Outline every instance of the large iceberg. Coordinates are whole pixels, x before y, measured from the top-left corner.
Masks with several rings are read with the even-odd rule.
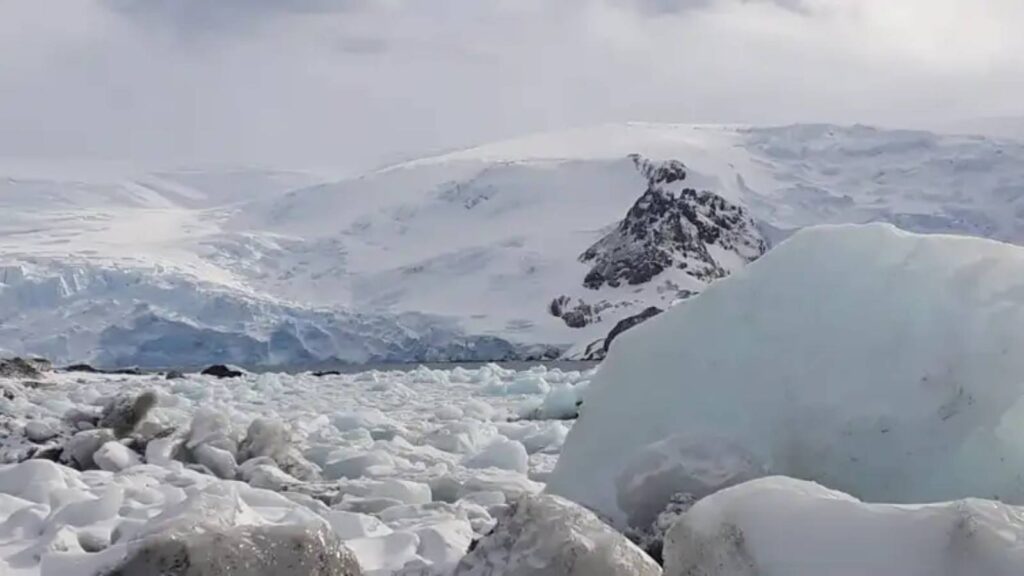
[[[659,471],[628,469],[653,460],[633,457],[670,436],[734,447],[743,467],[817,482],[864,500],[902,503],[941,501],[977,496],[1024,504],[1024,292],[1024,249],[988,240],[946,236],[920,236],[879,225],[814,227],[796,234],[758,262],[618,339],[585,397],[581,419],[570,432],[548,490],[591,507],[623,526],[638,504],[621,492],[622,478],[640,478]],[[648,510],[665,502],[641,503]]]

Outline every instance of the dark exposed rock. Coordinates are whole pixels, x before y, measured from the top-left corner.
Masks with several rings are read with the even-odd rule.
[[[34,452],[31,459],[43,459],[58,462],[63,451],[63,448],[59,446],[45,446],[47,447],[42,447]]]
[[[92,407],[73,407],[66,412],[63,416],[63,420],[76,429],[95,428],[98,423],[101,416],[98,412],[93,411]]]
[[[602,361],[605,357],[604,338],[600,338],[588,344],[579,358],[584,361]]]
[[[64,371],[68,372],[89,373],[99,373],[100,371],[90,365],[86,364],[74,364],[64,368]]]
[[[30,379],[42,377],[43,373],[51,369],[49,362],[41,359],[28,359],[17,357],[6,359],[0,359],[0,377],[5,378],[23,378]]]
[[[106,573],[106,576],[360,576],[361,570],[355,557],[329,529],[289,525],[277,526],[246,526],[224,530],[178,533],[150,537],[133,546],[127,559],[118,567]]]
[[[648,180],[647,189],[614,230],[583,253],[579,261],[593,265],[584,280],[584,286],[595,290],[604,286],[641,285],[670,268],[685,270],[688,276],[707,283],[729,273],[708,249],[713,246],[735,253],[747,261],[755,260],[765,252],[767,245],[755,223],[744,208],[728,201],[713,192],[685,188],[677,194],[666,186],[686,179],[685,167],[679,162],[653,163],[634,156],[634,162]]]
[[[136,368],[124,368],[109,370],[98,369],[88,364],[82,363],[81,363],[68,366],[63,369],[66,372],[78,373],[99,374],[124,375],[141,375],[144,373]]]
[[[343,374],[339,371],[335,370],[326,370],[322,371],[318,371],[312,372],[313,377],[318,377],[337,376]]]
[[[661,313],[663,310],[657,307],[652,306],[647,308],[642,312],[619,321],[606,337],[603,344],[603,349],[605,354],[608,352],[612,343],[619,335],[628,330],[633,328],[651,318]]]
[[[593,323],[601,321],[601,313],[615,306],[605,300],[592,304],[578,298],[574,304],[568,296],[560,296],[552,301],[549,305],[549,311],[553,316],[561,318],[569,328],[583,328]]]
[[[586,303],[580,302],[578,306],[563,313],[562,318],[566,325],[572,328],[582,328],[590,323],[595,315],[593,307]]]
[[[223,379],[224,378],[235,378],[243,376],[243,372],[225,365],[213,365],[208,367],[201,372],[202,375],[208,375]]]
[[[78,470],[93,470],[98,468],[93,458],[96,451],[106,443],[116,439],[114,433],[108,429],[85,430],[75,434],[65,445],[59,461]]]
[[[183,372],[175,370],[171,370],[166,373],[165,378],[167,380],[172,380],[183,379],[185,376]]]
[[[24,392],[22,387],[12,382],[8,383],[0,383],[0,398],[11,401],[24,396]]]
[[[664,542],[668,532],[680,517],[684,514],[697,502],[692,494],[684,493],[674,494],[665,509],[660,513],[654,523],[642,530],[631,530],[626,533],[627,537],[635,543],[659,564],[664,565],[663,558]]]
[[[98,422],[99,427],[112,429],[117,436],[121,438],[131,434],[148,413],[156,404],[158,399],[156,393],[152,391],[147,391],[140,394],[123,393],[114,398],[108,406],[104,409]]]

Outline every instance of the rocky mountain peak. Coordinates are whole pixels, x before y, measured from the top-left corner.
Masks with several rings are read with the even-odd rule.
[[[666,186],[686,179],[686,167],[679,161],[655,162],[633,155],[634,164],[648,180],[648,187],[613,231],[593,245],[579,257],[581,262],[594,264],[584,280],[584,287],[597,290],[604,286],[641,285],[670,268],[683,270],[690,276],[706,283],[729,274],[729,263],[720,261],[724,253],[734,253],[744,263],[754,260],[765,252],[767,244],[746,209],[712,192],[685,188],[677,194]]]
[[[657,162],[643,157],[638,154],[631,154],[629,157],[640,172],[648,180],[648,188],[654,188],[660,185],[665,185],[685,180],[687,176],[687,170],[685,165],[681,162],[677,160],[670,160],[662,162]]]

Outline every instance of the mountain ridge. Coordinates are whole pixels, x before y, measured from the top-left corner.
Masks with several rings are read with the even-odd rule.
[[[663,309],[679,298],[645,285],[587,288],[583,281],[592,266],[578,258],[613,230],[650,186],[634,158],[685,165],[687,188],[708,192],[744,210],[765,242],[774,244],[795,229],[816,224],[890,222],[913,231],[961,233],[1020,243],[1024,240],[1024,144],[1013,141],[857,126],[801,125],[773,128],[636,124],[591,127],[525,137],[401,163],[342,180],[275,171],[177,171],[66,178],[43,173],[27,185],[26,171],[0,169],[0,205],[6,216],[0,227],[0,263],[10,267],[27,264],[57,271],[70,266],[143,272],[158,269],[200,285],[217,287],[222,301],[255,301],[250,318],[221,325],[222,330],[268,343],[265,327],[274,317],[265,310],[288,309],[292,322],[314,310],[342,320],[355,313],[391,324],[396,332],[436,342],[495,338],[518,350],[541,344],[570,349],[603,339],[615,325],[653,306]],[[40,332],[78,334],[90,322],[123,327],[133,319],[124,306],[108,316],[76,310],[48,325],[9,308],[3,321],[22,330],[0,335],[0,348],[29,353],[18,341],[46,339]],[[551,314],[552,301],[563,295],[568,301],[622,303],[599,312],[602,320],[575,329]],[[202,318],[190,317],[183,302],[197,293],[186,290],[161,315],[171,322],[179,316],[203,326]],[[408,312],[432,320],[411,328],[396,320]],[[98,352],[96,342],[74,353],[76,362]],[[398,347],[408,361],[418,361],[416,347]],[[704,283],[679,288],[696,293]]]

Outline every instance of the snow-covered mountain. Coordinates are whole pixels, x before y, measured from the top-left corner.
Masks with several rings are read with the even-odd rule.
[[[526,346],[541,344],[585,350],[620,323],[656,307],[660,309],[757,257],[762,249],[797,228],[820,223],[888,221],[913,231],[966,233],[1014,242],[1024,242],[1024,144],[1007,140],[822,125],[769,128],[643,124],[625,124],[548,133],[413,161],[335,182],[305,174],[247,170],[146,173],[14,169],[0,164],[0,349],[48,354],[58,360],[150,364],[219,359],[249,364],[307,363],[328,360],[413,360],[522,355]],[[564,312],[582,304],[584,321],[566,323]],[[654,266],[627,271],[637,260]]]
[[[687,169],[680,161],[652,162],[633,154],[636,167],[647,179],[647,189],[613,230],[579,256],[579,261],[592,266],[582,281],[599,299],[603,288],[631,287],[633,293],[621,300],[600,299],[595,302],[560,296],[549,305],[551,314],[562,319],[571,328],[581,328],[602,320],[607,310],[617,317],[622,309],[642,311],[618,321],[606,336],[570,353],[585,359],[600,359],[605,355],[614,337],[664,310],[677,301],[685,299],[701,291],[710,282],[723,278],[764,254],[768,244],[745,208],[709,191],[699,191],[686,187]]]

